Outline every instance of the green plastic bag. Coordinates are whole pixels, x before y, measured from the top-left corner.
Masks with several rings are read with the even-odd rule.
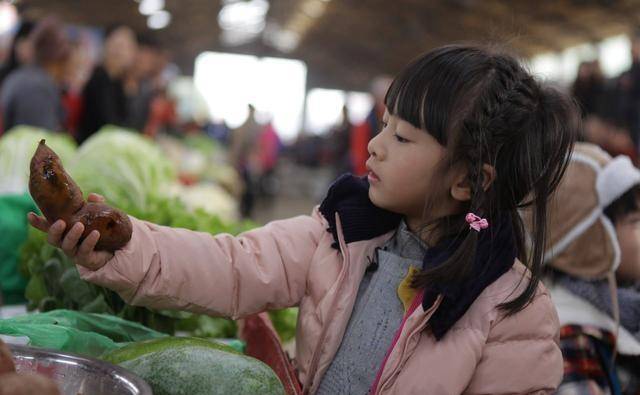
[[[4,299],[4,304],[16,304],[25,302],[24,293],[27,282],[26,278],[20,274],[18,269],[19,247],[26,241],[28,227],[26,214],[31,211],[37,211],[37,208],[30,195],[25,193],[20,195],[0,195],[0,246],[0,290]]]
[[[97,357],[105,352],[119,348],[131,342],[161,338],[168,335],[153,330],[139,324],[127,321],[115,316],[104,314],[98,314],[67,310],[55,310],[45,313],[30,314],[9,319],[0,320],[0,334],[28,337],[32,346],[71,352],[93,357]]]

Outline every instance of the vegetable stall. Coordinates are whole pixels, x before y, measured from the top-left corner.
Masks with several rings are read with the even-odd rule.
[[[28,191],[30,161],[41,139],[59,156],[67,172],[84,194],[81,203],[89,192],[101,194],[109,206],[140,219],[159,224],[215,234],[224,233],[238,234],[255,227],[254,223],[238,220],[236,197],[242,188],[238,175],[226,163],[224,147],[205,136],[192,136],[182,139],[166,137],[153,141],[133,131],[107,126],[78,148],[68,136],[28,127],[18,127],[0,137],[0,214],[7,218],[0,223],[0,231],[7,230],[12,236],[9,241],[0,244],[0,284],[6,304],[23,305],[28,313],[16,317],[0,319],[0,333],[5,339],[24,339],[30,346],[75,353],[119,364],[143,377],[157,393],[215,394],[206,380],[216,379],[216,387],[239,393],[283,393],[277,377],[269,367],[250,357],[242,356],[245,344],[237,338],[237,322],[221,317],[213,317],[181,311],[155,310],[127,305],[115,292],[83,281],[71,261],[58,249],[46,243],[46,234],[26,225],[25,212],[38,209]],[[271,320],[283,343],[292,343],[295,332],[297,309],[270,311]],[[175,376],[187,370],[191,375],[176,381]],[[183,387],[186,381],[199,382],[199,387]]]

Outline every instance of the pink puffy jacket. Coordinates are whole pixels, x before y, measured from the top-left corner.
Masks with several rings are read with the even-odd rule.
[[[268,309],[296,306],[300,308],[296,341],[297,346],[295,362],[305,392],[314,393],[339,346],[352,311],[359,285],[373,251],[390,238],[393,232],[368,240],[345,244],[339,217],[336,213],[339,250],[332,248],[333,239],[325,219],[316,208],[313,214],[274,222],[236,237],[201,233],[159,226],[133,218],[133,236],[128,245],[116,253],[112,260],[95,272],[80,267],[82,278],[117,291],[128,303],[156,308],[170,308],[238,318]],[[533,301],[520,313],[507,317],[495,306],[516,296],[525,285],[521,278],[526,269],[517,261],[512,268],[484,290],[464,315],[439,342],[424,328],[440,303],[440,297],[426,312],[420,304],[406,320],[400,334],[385,363],[375,390],[375,394],[499,394],[552,393],[562,379],[563,369],[562,355],[558,346],[558,316],[547,292],[541,284]]]

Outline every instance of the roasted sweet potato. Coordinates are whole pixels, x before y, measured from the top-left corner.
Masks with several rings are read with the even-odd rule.
[[[83,238],[87,236],[94,230],[99,230],[100,238],[96,246],[96,250],[114,251],[121,248],[130,240],[132,232],[132,224],[126,214],[105,204],[85,202],[81,190],[71,177],[67,174],[58,156],[42,140],[39,144],[30,164],[30,174],[29,189],[31,195],[47,220],[52,223],[60,219],[64,220],[69,229],[74,223],[79,222],[83,223],[85,227]]]
[[[60,395],[60,392],[55,382],[49,378],[42,375],[30,373],[8,373],[0,376],[0,395]]]
[[[0,375],[7,373],[15,372],[15,367],[12,355],[9,349],[4,342],[0,339]]]

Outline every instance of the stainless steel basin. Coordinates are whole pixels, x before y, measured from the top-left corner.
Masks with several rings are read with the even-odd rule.
[[[62,395],[152,395],[151,388],[144,380],[132,373],[120,367],[101,361],[72,354],[26,346],[9,345],[18,372],[33,372],[45,375],[53,379],[58,385]]]

